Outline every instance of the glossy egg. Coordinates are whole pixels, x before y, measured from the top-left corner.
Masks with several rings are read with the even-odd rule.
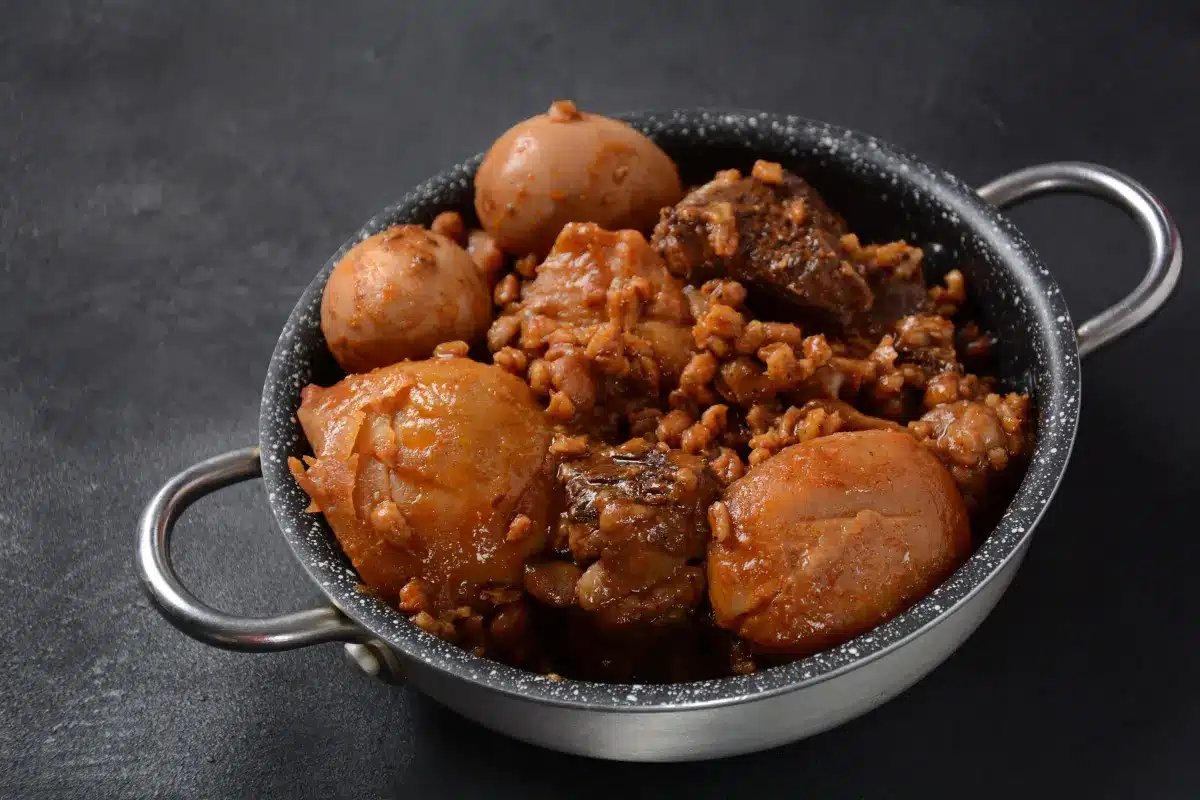
[[[567,222],[593,222],[609,230],[630,229],[648,231],[656,222],[660,208],[679,202],[683,193],[676,165],[653,141],[624,122],[579,111],[570,101],[557,101],[547,113],[527,119],[505,132],[490,148],[475,177],[475,209],[484,228],[507,252],[546,254]]]
[[[429,357],[439,343],[457,340],[471,342],[486,332],[491,320],[491,300],[486,280],[467,252],[452,239],[416,225],[397,225],[370,237],[351,248],[333,270],[325,287],[321,307],[321,326],[331,353],[346,372],[364,372],[404,360],[417,360]]]

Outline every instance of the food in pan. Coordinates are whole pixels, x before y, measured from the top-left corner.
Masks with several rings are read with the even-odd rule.
[[[331,387],[305,387],[299,416],[314,454],[290,466],[370,591],[427,631],[478,653],[545,674],[609,681],[677,681],[750,672],[843,643],[902,612],[961,566],[1020,475],[1032,442],[1027,395],[1000,392],[986,365],[997,342],[969,316],[965,278],[956,269],[927,286],[921,247],[904,242],[864,243],[804,178],[771,161],[733,166],[685,192],[671,158],[632,127],[560,103],[514,128],[493,144],[476,177],[477,229],[460,212],[443,212],[427,229],[406,224],[375,235],[347,253],[326,285],[321,327],[347,377]]]

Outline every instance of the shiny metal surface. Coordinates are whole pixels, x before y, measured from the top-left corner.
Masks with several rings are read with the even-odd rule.
[[[1026,553],[1027,543],[997,572],[951,614],[923,628],[905,642],[877,658],[864,661],[795,690],[725,702],[640,711],[578,708],[533,701],[517,695],[496,693],[420,664],[412,664],[409,682],[453,710],[489,728],[530,743],[569,753],[618,760],[650,762],[692,761],[737,755],[767,749],[823,732],[874,709],[904,691],[934,669],[960,646],[990,613],[1010,583]]]
[[[346,663],[370,677],[378,679],[386,683],[398,684],[403,682],[406,673],[400,655],[380,639],[371,639],[364,642],[351,642],[343,645],[343,658]]]
[[[179,582],[170,564],[169,544],[175,521],[192,502],[219,488],[259,476],[257,447],[221,454],[185,470],[166,483],[148,504],[139,524],[138,565],[147,590],[163,615],[185,634],[212,645],[240,651],[275,651],[345,640],[344,661],[367,675],[394,685],[406,680],[449,708],[489,728],[530,743],[577,754],[636,761],[684,761],[721,757],[760,750],[819,733],[871,710],[906,689],[941,663],[977,628],[1003,594],[1023,558],[1026,545],[950,615],[927,625],[887,652],[792,691],[738,701],[688,705],[677,709],[613,710],[549,703],[513,692],[499,693],[403,657],[331,607],[264,619],[234,617],[212,609],[194,597]]]
[[[159,489],[143,511],[138,524],[137,568],[145,589],[164,617],[184,633],[208,644],[232,650],[259,652],[284,650],[332,641],[362,641],[369,637],[360,627],[331,606],[267,618],[246,618],[223,613],[203,603],[184,587],[175,572],[170,559],[171,538],[175,523],[186,508],[198,499],[225,486],[261,476],[258,447],[252,447],[225,453],[196,464],[173,477]]]
[[[1150,242],[1150,260],[1145,276],[1135,289],[1119,302],[1080,325],[1077,331],[1080,357],[1084,357],[1148,320],[1166,302],[1176,285],[1181,271],[1183,250],[1179,232],[1163,204],[1135,179],[1107,167],[1083,162],[1055,162],[1029,167],[994,180],[977,191],[983,199],[1001,208],[1009,208],[1027,199],[1063,192],[1083,194],[1105,200],[1123,211],[1140,224]]]

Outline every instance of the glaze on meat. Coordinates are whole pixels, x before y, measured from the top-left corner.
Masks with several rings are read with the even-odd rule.
[[[843,315],[870,310],[874,298],[863,271],[846,257],[839,244],[846,231],[845,222],[832,212],[809,184],[775,164],[758,162],[752,175],[744,177],[734,169],[719,174],[713,181],[689,193],[677,206],[665,212],[655,230],[651,243],[662,255],[672,273],[695,284],[713,278],[731,279],[797,305]]]

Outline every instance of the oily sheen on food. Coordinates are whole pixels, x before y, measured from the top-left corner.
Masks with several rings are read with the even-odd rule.
[[[346,377],[330,386],[303,388],[299,416],[313,453],[290,466],[370,592],[422,630],[486,657],[557,678],[623,682],[676,682],[755,672],[846,642],[901,613],[950,577],[978,545],[1022,474],[1033,442],[1028,395],[1001,389],[992,373],[998,342],[973,313],[962,271],[928,276],[921,242],[866,242],[853,232],[869,220],[844,219],[800,173],[768,160],[735,163],[686,187],[668,153],[629,125],[559,102],[500,136],[479,166],[472,206],[443,209],[427,226],[401,225],[382,232],[348,251],[325,287],[321,328]]]

